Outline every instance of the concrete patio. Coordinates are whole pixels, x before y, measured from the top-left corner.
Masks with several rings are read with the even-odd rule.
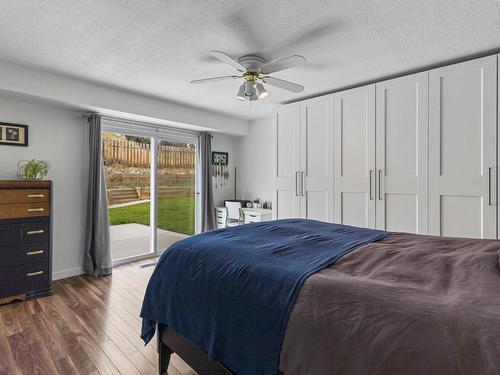
[[[113,260],[117,260],[145,254],[150,253],[150,227],[145,225],[134,223],[127,224],[123,224],[110,226],[110,232],[111,248]],[[168,231],[158,228],[157,231],[158,245],[158,249],[164,249],[179,240],[187,237],[186,235]]]

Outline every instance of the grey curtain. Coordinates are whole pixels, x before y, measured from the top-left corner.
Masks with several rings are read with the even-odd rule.
[[[112,271],[112,260],[110,246],[108,212],[101,142],[101,116],[94,114],[89,118],[89,167],[88,184],[87,207],[86,233],[85,252],[85,262],[84,267],[86,274],[94,276],[110,275]]]
[[[215,209],[213,193],[212,177],[211,146],[211,140],[212,136],[208,133],[201,133],[198,138],[198,160],[200,168],[199,178],[200,177],[199,185],[200,187],[200,207],[201,213],[200,217],[201,231],[204,232],[210,230],[215,229]]]

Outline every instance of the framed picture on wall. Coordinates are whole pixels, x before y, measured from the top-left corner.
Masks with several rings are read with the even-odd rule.
[[[0,145],[23,146],[28,146],[28,126],[26,125],[7,123],[0,122]]]
[[[228,153],[226,152],[219,152],[216,151],[212,152],[212,164],[224,165],[228,165]]]

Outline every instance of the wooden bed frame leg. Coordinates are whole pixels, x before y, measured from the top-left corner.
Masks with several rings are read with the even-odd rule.
[[[169,366],[170,359],[172,352],[165,344],[161,343],[159,349],[159,374],[162,375],[167,375],[167,371]]]
[[[159,358],[158,366],[160,375],[167,375],[167,372],[169,365],[171,354],[174,352],[165,344],[164,344],[161,338],[162,336],[162,326],[158,324],[157,334],[158,338],[157,345],[158,350]]]

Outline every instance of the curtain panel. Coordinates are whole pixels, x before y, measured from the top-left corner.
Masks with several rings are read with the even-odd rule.
[[[212,176],[211,144],[212,136],[208,133],[201,133],[198,138],[198,158],[200,171],[199,172],[199,180],[200,206],[200,230],[203,232],[210,230],[215,229],[216,225],[215,214],[215,209],[213,193]]]
[[[112,270],[112,259],[110,245],[108,211],[101,141],[101,115],[93,114],[89,119],[89,164],[87,206],[86,235],[85,250],[85,260],[84,269],[86,274],[94,276],[102,276],[111,274]]]

